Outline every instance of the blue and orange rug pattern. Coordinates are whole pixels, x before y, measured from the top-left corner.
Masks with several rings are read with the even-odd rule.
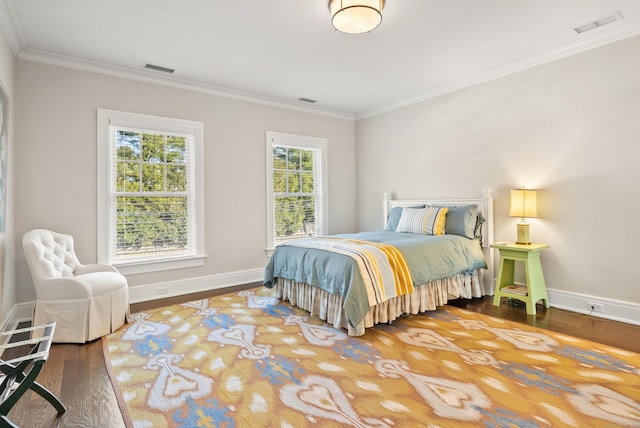
[[[432,312],[402,318],[389,325],[379,325],[359,337],[351,337],[307,313],[273,297],[273,290],[259,288],[134,314],[130,324],[104,338],[105,356],[127,425],[138,428],[165,427],[450,427],[565,427],[640,426],[640,358],[638,354],[448,306]]]

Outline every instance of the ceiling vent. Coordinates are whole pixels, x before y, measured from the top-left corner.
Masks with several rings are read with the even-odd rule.
[[[171,74],[173,74],[175,70],[174,69],[146,63],[144,66],[145,69],[149,69],[152,70],[166,73]]]
[[[312,104],[317,102],[317,100],[315,100],[307,98],[302,97],[297,100],[300,101]]]
[[[578,27],[574,28],[574,31],[579,34],[588,31],[605,25],[623,19],[623,15],[619,12],[615,12],[615,13],[591,22],[585,24]]]

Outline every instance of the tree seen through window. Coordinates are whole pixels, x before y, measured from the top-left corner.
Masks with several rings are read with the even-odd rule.
[[[149,133],[120,129],[116,133],[116,201],[117,257],[132,257],[150,254],[174,253],[184,251],[188,242],[188,208],[186,151],[187,137],[154,133]]]
[[[276,242],[281,242],[291,239],[315,235],[316,205],[314,190],[314,154],[313,150],[282,146],[273,146],[273,183],[275,222],[275,234]]]

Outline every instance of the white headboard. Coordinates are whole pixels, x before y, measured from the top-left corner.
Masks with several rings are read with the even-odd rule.
[[[485,219],[482,229],[482,247],[488,267],[485,277],[485,291],[489,294],[493,294],[494,288],[494,251],[489,247],[494,241],[494,229],[493,198],[491,189],[487,188],[482,190],[482,196],[477,199],[416,199],[405,200],[393,199],[391,193],[385,193],[383,203],[384,226],[386,229],[386,223],[390,210],[395,207],[400,207],[422,205],[477,205],[479,214]]]

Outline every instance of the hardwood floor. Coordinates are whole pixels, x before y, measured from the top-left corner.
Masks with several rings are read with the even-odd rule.
[[[483,298],[470,300],[462,299],[448,302],[452,305],[499,318],[506,319],[564,334],[623,349],[638,353],[640,353],[640,326],[628,324],[588,315],[554,308],[545,309],[541,304],[537,304],[536,315],[527,315],[524,302],[502,298],[501,306],[493,306],[492,302],[493,298],[488,295]]]
[[[22,427],[123,427],[124,425],[105,365],[101,339],[83,345],[67,344],[53,344],[49,358],[37,380],[58,396],[67,408],[67,412],[56,420],[56,411],[44,400],[32,392],[27,392],[9,413],[10,420]],[[527,316],[524,304],[518,304],[504,299],[500,307],[493,306],[491,297],[477,299],[452,301],[452,305],[492,316],[510,320],[640,353],[640,327],[553,308],[547,309],[538,304],[536,316]],[[132,313],[238,291],[259,286],[259,282],[220,290],[131,305]]]

